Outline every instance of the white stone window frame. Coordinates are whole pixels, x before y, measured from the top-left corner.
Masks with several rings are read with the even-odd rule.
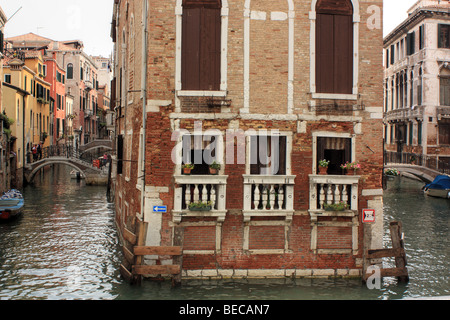
[[[334,138],[350,138],[351,140],[351,148],[352,146],[351,155],[351,160],[352,162],[356,161],[356,149],[355,151],[356,145],[356,135],[349,133],[342,133],[327,131],[316,131],[312,133],[313,139],[313,155],[312,170],[313,174],[318,174],[317,169],[318,164],[317,161],[317,138],[325,138],[329,137]]]
[[[224,171],[224,159],[225,161],[223,132],[217,129],[198,132],[191,132],[187,130],[180,129],[177,139],[173,157],[175,157],[175,171],[174,176],[176,184],[186,184],[190,183],[194,184],[199,183],[213,184],[219,186],[219,190],[217,194],[217,205],[218,209],[207,212],[190,212],[187,210],[182,210],[182,205],[181,200],[182,196],[181,192],[181,188],[175,188],[175,194],[173,216],[173,223],[182,223],[182,217],[216,217],[219,224],[224,222],[226,215],[226,186],[228,176],[223,175]],[[181,174],[182,167],[183,137],[189,135],[192,137],[197,136],[204,136],[205,134],[209,136],[214,136],[218,137],[216,141],[216,161],[221,164],[221,168],[219,171],[218,175],[195,175],[187,176]],[[196,159],[190,159],[194,161]]]
[[[293,133],[286,131],[278,131],[267,129],[262,130],[250,130],[246,131],[246,138],[245,136],[246,144],[246,175],[251,175],[251,137],[258,136],[273,136],[286,137],[286,176],[291,175],[291,165],[292,143]]]
[[[353,83],[352,94],[316,93],[316,19],[316,5],[318,0],[312,0],[311,5],[311,11],[309,12],[310,28],[310,86],[311,98],[316,99],[350,100],[357,100],[358,96],[359,68],[359,31],[360,17],[359,0],[351,0],[353,7]]]
[[[222,0],[221,17],[221,55],[220,70],[221,74],[220,87],[220,91],[194,90],[182,90],[181,72],[182,68],[182,28],[183,8],[182,4],[183,0],[176,0],[175,14],[176,18],[176,56],[175,75],[176,105],[176,112],[180,112],[180,104],[178,96],[223,97],[227,96],[227,83],[228,63],[227,59],[228,45],[228,21],[229,11],[228,0]]]

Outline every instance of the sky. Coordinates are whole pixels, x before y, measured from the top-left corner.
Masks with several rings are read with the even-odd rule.
[[[21,8],[5,26],[5,38],[29,33],[31,32],[56,41],[75,40],[81,40],[84,44],[84,51],[88,54],[93,56],[100,55],[106,57],[111,55],[113,48],[112,40],[110,36],[113,5],[114,0],[0,0],[0,5],[8,19],[20,8]]]
[[[31,32],[57,41],[72,40],[81,40],[84,44],[86,53],[90,55],[101,55],[108,58],[112,51],[113,47],[110,34],[112,16],[113,0],[0,0],[0,5],[9,19],[19,8],[21,8],[11,20],[5,26],[6,37],[10,37],[25,34]],[[418,0],[384,0],[384,35],[386,35],[407,18],[407,10]]]

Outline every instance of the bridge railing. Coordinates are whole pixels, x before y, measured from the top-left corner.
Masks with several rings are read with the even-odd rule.
[[[438,171],[445,174],[450,174],[450,161],[439,160],[436,156],[431,156],[420,154],[411,153],[403,152],[397,152],[385,151],[384,160],[385,164],[391,163],[398,164],[405,164],[421,166],[429,169]]]
[[[53,145],[42,149],[41,152],[36,155],[36,158],[30,154],[28,162],[30,163],[44,159],[52,157],[62,157],[79,159],[92,165],[94,160],[99,160],[104,155],[105,151],[87,152],[82,152],[78,149],[71,145]],[[101,163],[102,166],[106,163]]]

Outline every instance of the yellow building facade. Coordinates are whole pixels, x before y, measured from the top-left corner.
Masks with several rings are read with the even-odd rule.
[[[51,105],[50,90],[51,84],[43,80],[46,72],[45,65],[41,51],[18,51],[17,54],[11,54],[4,68],[4,83],[7,83],[14,87],[27,93],[22,102],[17,103],[17,96],[14,97],[14,103],[12,103],[12,92],[10,97],[11,101],[8,106],[7,116],[15,119],[14,131],[11,134],[19,140],[20,140],[22,157],[26,163],[32,161],[31,150],[34,145],[41,144],[42,148],[50,146],[50,139],[47,138],[50,128],[51,118],[50,109]],[[19,156],[19,148],[17,142],[17,149],[13,151]]]

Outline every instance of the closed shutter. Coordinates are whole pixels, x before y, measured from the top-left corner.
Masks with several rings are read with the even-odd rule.
[[[183,9],[182,58],[182,66],[181,77],[183,90],[220,90],[220,66],[221,44],[221,27],[220,4],[215,1],[207,1],[204,3],[200,2],[196,3],[186,3]]]
[[[316,92],[323,93],[351,94],[353,86],[353,21],[352,17],[353,11],[350,1],[343,1],[339,2],[328,0],[323,0],[318,2],[316,9],[317,13],[316,24]]]
[[[334,73],[334,92],[342,94],[351,94],[353,85],[353,37],[352,16],[336,15],[334,17],[334,30],[335,34],[334,38],[335,42],[334,47]]]
[[[333,93],[334,85],[333,86],[334,76],[333,74],[334,70],[334,58],[333,60],[334,52],[334,35],[333,28],[334,22],[333,15],[325,14],[317,14],[316,37],[316,91],[320,93]]]
[[[221,34],[220,13],[220,9],[212,8],[201,8],[201,29],[200,33],[201,37],[200,48],[200,88],[204,90],[220,90],[220,50]]]
[[[183,11],[183,25],[182,48],[182,90],[193,90],[200,89],[200,84],[199,80],[200,76],[200,23],[200,14],[201,8],[185,8]]]

